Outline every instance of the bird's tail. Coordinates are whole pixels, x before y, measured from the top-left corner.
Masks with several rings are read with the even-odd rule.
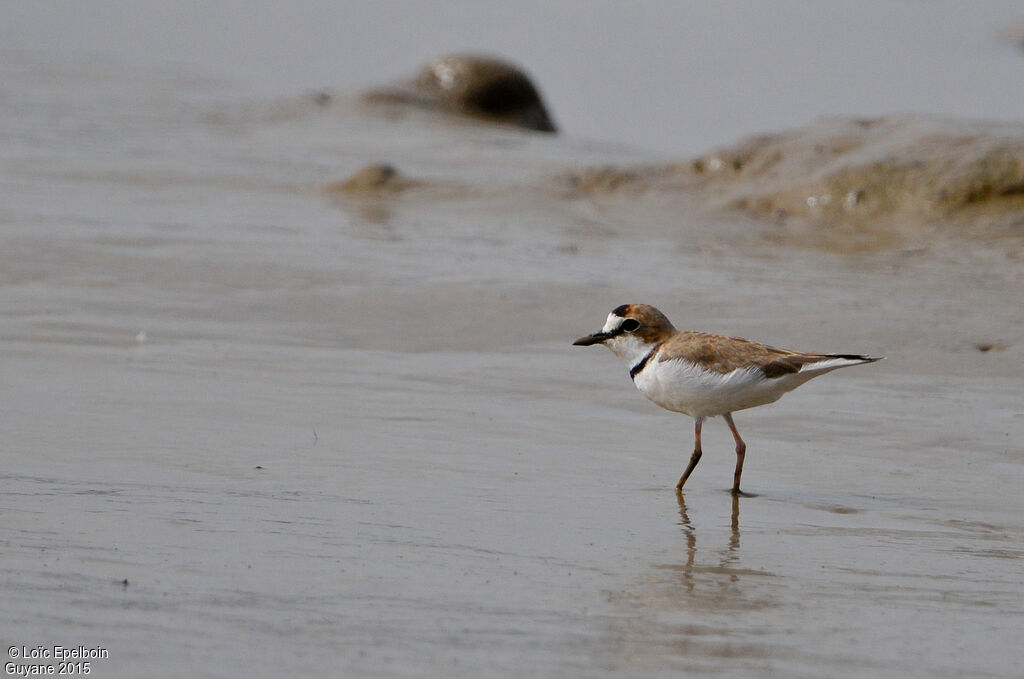
[[[814,360],[803,364],[799,372],[803,374],[815,375],[845,367],[875,362],[883,359],[886,357],[875,357],[862,355],[844,354],[829,354],[818,357],[819,360]]]

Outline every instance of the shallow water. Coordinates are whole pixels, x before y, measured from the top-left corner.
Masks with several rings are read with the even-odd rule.
[[[4,63],[0,225],[0,428],[3,432],[0,640],[19,646],[103,646],[110,658],[93,662],[94,676],[278,676],[284,671],[353,676],[665,675],[902,677],[1013,676],[1022,661],[1018,638],[1024,619],[1024,536],[1021,266],[1001,245],[971,242],[857,257],[773,247],[754,224],[688,212],[686,196],[656,201],[566,199],[545,179],[558,169],[623,160],[622,149],[441,121],[420,113],[384,120],[341,101],[325,108],[301,97],[270,100],[222,95],[216,80],[96,59],[74,62],[15,52]],[[794,348],[881,353],[889,360],[817,380],[772,406],[736,415],[748,444],[744,498],[731,498],[732,437],[717,419],[705,426],[705,456],[681,500],[671,489],[688,457],[693,423],[644,402],[610,353],[569,346],[620,302],[654,302],[681,326],[739,334]],[[433,186],[392,200],[343,199],[320,188],[382,158]]]

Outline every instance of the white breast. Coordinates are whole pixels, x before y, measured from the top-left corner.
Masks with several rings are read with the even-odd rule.
[[[640,373],[635,376],[635,385],[649,399],[663,408],[697,417],[710,417],[774,402],[784,394],[808,380],[812,376],[794,374],[768,380],[758,368],[741,368],[725,374],[707,370],[696,364],[682,359],[663,361],[651,360]]]

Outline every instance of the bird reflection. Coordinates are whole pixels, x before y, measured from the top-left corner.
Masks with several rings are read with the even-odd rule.
[[[738,551],[740,544],[739,515],[740,505],[740,494],[732,494],[732,501],[731,528],[731,535],[729,543],[729,551],[733,558],[738,558]]]
[[[686,541],[687,556],[686,563],[678,565],[673,569],[680,573],[688,592],[693,592],[697,584],[697,576],[710,573],[719,584],[725,584],[719,576],[727,576],[730,584],[738,581],[741,571],[736,568],[739,559],[740,537],[739,519],[740,507],[740,495],[733,494],[732,499],[731,528],[727,548],[718,551],[718,566],[705,566],[697,564],[697,532],[690,518],[683,491],[676,491],[681,528]]]
[[[680,521],[687,545],[687,560],[685,566],[681,569],[684,582],[688,590],[692,592],[694,587],[693,576],[693,568],[697,551],[696,542],[696,533],[688,514],[684,496],[681,490],[677,490],[676,493],[678,502],[680,517]]]

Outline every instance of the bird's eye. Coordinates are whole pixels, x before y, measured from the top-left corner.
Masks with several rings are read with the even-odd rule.
[[[640,324],[637,320],[629,318],[623,321],[620,327],[623,331],[628,332],[632,332],[639,328]]]

